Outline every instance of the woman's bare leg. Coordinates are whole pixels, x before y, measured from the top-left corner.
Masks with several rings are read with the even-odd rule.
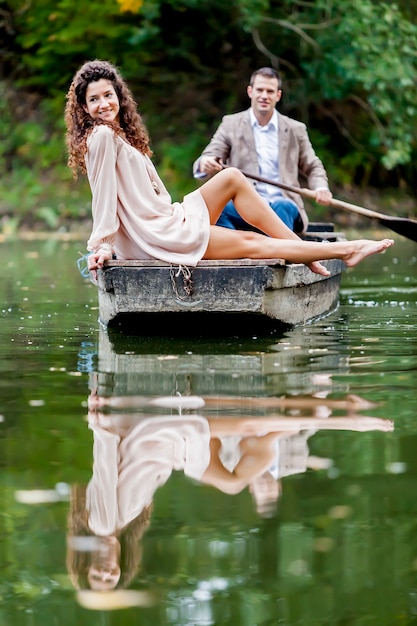
[[[215,225],[226,203],[232,200],[238,212],[244,220],[268,235],[276,238],[297,240],[301,239],[294,232],[285,225],[268,204],[257,192],[254,187],[242,173],[237,168],[228,168],[221,171],[201,186],[200,191],[205,201],[209,211],[211,224]]]
[[[253,186],[241,172],[235,168],[227,168],[202,185],[200,191],[210,213],[211,233],[204,259],[267,258],[281,258],[290,262],[307,264],[313,272],[326,276],[331,273],[319,262],[335,258],[343,260],[347,266],[352,267],[368,256],[384,251],[394,243],[390,238],[378,241],[368,240],[360,240],[348,242],[309,242],[301,240],[292,230],[288,228],[265,201],[258,194]],[[266,233],[265,236],[247,231],[234,231],[230,229],[214,226],[224,206],[229,200],[233,200],[236,208],[244,220]]]
[[[281,436],[288,437],[288,433],[269,433],[256,437],[250,437],[247,441],[245,438],[240,441],[239,445],[241,456],[233,471],[229,471],[223,464],[220,458],[221,446],[220,440],[216,438],[211,438],[210,443],[210,462],[201,478],[201,482],[212,485],[226,493],[231,494],[236,494],[241,492],[253,480],[264,473],[272,464],[276,458],[275,441]]]
[[[211,226],[209,243],[204,256],[205,259],[225,259],[254,258],[267,259],[280,258],[293,263],[303,263],[310,266],[311,270],[324,275],[328,275],[327,271],[319,262],[317,266],[313,264],[318,261],[333,259],[341,259],[349,267],[353,267],[366,257],[376,253],[382,252],[393,244],[393,239],[384,239],[379,241],[367,240],[360,240],[337,242],[315,242],[303,241],[297,237],[295,240],[279,239],[248,231],[238,231],[216,226]]]

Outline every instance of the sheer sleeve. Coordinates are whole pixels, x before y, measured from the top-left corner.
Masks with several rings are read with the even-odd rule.
[[[100,249],[112,249],[119,226],[119,219],[117,211],[117,176],[116,171],[117,149],[117,139],[113,131],[105,126],[99,126],[93,132],[89,140],[86,161],[87,173],[92,194],[92,205],[93,229],[86,248],[91,251],[96,251]]]
[[[93,475],[87,487],[87,506],[90,530],[99,536],[105,536],[115,533],[118,527],[118,473],[120,437],[97,426],[90,426],[94,433],[94,441],[93,452],[94,456]]]

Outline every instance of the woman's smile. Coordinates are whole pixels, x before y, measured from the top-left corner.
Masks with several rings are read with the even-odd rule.
[[[91,82],[88,86],[86,92],[86,104],[85,109],[93,119],[102,119],[106,121],[117,121],[120,109],[119,100],[111,81],[105,79],[101,79],[95,82]]]

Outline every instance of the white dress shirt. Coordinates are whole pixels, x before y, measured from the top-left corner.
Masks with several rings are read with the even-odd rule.
[[[261,177],[278,182],[279,182],[279,155],[278,132],[278,115],[275,109],[268,124],[261,126],[255,116],[252,109],[250,109],[250,114],[259,166],[259,173]],[[270,203],[283,197],[282,193],[278,187],[259,182],[257,185],[257,192]]]

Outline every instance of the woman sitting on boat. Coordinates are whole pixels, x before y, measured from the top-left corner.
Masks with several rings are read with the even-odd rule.
[[[382,252],[394,243],[391,239],[323,243],[303,241],[287,227],[255,190],[253,186],[238,169],[228,168],[206,182],[198,189],[186,195],[182,202],[173,202],[152,162],[148,133],[137,110],[137,106],[130,90],[116,68],[107,61],[96,60],[85,63],[75,75],[68,92],[65,113],[67,130],[68,164],[76,178],[78,172],[87,174],[92,193],[93,230],[86,246],[89,251],[88,267],[93,274],[115,255],[118,259],[156,259],[171,263],[194,266],[202,259],[231,259],[248,258],[261,259],[282,258],[289,262],[306,264],[313,272],[326,276],[330,273],[320,261],[335,258],[343,260],[347,266],[352,267],[371,254]],[[231,199],[242,217],[266,235],[247,231],[235,231],[215,225],[224,206]]]

